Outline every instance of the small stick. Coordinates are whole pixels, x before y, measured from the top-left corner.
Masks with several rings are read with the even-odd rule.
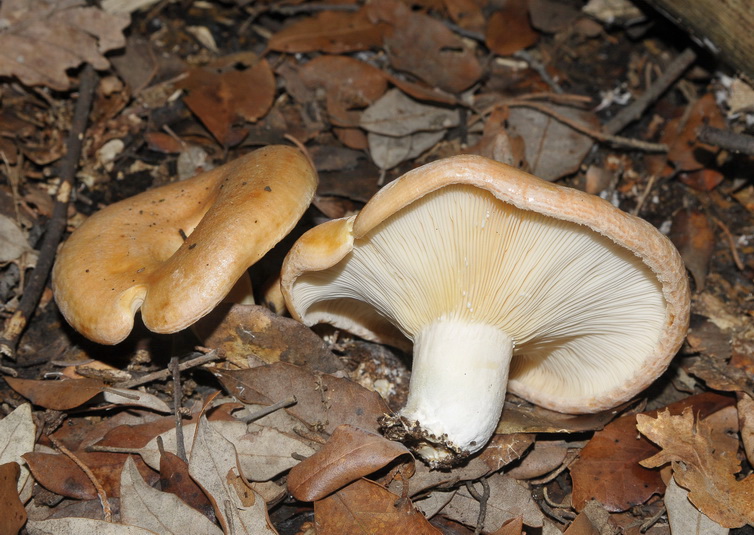
[[[750,155],[754,155],[754,136],[749,135],[716,128],[706,125],[701,128],[698,134],[698,139],[700,142],[716,146],[732,152]]]
[[[662,507],[658,512],[641,525],[640,529],[640,533],[644,533],[648,531],[654,524],[658,522],[661,517],[666,513],[666,507]]]
[[[182,390],[180,378],[180,363],[177,355],[170,358],[169,368],[173,379],[173,393],[174,411],[176,431],[176,455],[185,462],[188,462],[182,425],[181,404],[182,406]]]
[[[85,474],[93,484],[95,488],[103,508],[105,520],[108,522],[112,522],[112,511],[105,490],[99,481],[89,468],[74,454],[58,440],[49,434],[48,437],[55,447],[74,462]]]
[[[648,182],[644,190],[635,207],[631,211],[631,215],[638,215],[645,202],[649,195],[657,179],[657,175],[653,174],[649,178]]]
[[[82,146],[89,113],[97,84],[98,77],[92,65],[88,64],[83,69],[80,79],[79,95],[66,144],[67,152],[61,161],[60,182],[56,195],[52,214],[42,240],[37,263],[30,276],[17,309],[5,325],[0,340],[0,355],[4,355],[14,360],[19,340],[34,312],[45,288],[55,257],[58,245],[65,231],[67,224],[67,213],[72,191],[74,187],[75,174],[81,154]]]
[[[732,234],[726,225],[720,220],[716,218],[713,218],[716,223],[720,228],[723,232],[729,245],[734,262],[736,266],[739,271],[744,271],[745,266],[740,257],[737,250],[734,239]]]
[[[119,388],[131,388],[145,384],[150,382],[163,380],[169,378],[172,372],[168,369],[164,369],[156,372],[150,373],[138,378],[115,384]],[[212,350],[205,354],[201,354],[184,362],[179,365],[179,371],[184,371],[191,368],[196,367],[221,359],[223,356],[221,352],[217,350]]]
[[[247,424],[255,421],[280,409],[289,407],[297,403],[295,395],[288,398],[261,409],[240,420]]]
[[[482,531],[485,522],[487,505],[490,495],[490,487],[488,481],[484,478],[479,480],[483,487],[483,493],[479,494],[473,486],[471,481],[466,481],[466,488],[473,498],[479,502],[480,506],[477,522],[474,532],[474,535],[480,535]]]
[[[690,66],[696,59],[696,55],[692,49],[687,48],[678,56],[673,61],[659,78],[650,86],[648,90],[644,93],[631,104],[622,110],[614,117],[603,126],[603,131],[608,134],[616,134],[625,128],[629,124],[638,119],[644,114],[645,110],[663,94]]]

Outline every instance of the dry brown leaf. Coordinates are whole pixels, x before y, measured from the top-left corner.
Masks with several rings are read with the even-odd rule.
[[[0,6],[0,20],[4,21],[0,37],[0,75],[17,77],[26,85],[45,85],[56,90],[68,90],[72,85],[66,73],[67,69],[77,67],[86,61],[98,69],[107,69],[110,62],[102,55],[108,51],[125,46],[125,39],[122,32],[130,23],[130,16],[108,14],[95,7],[88,7],[83,0],[4,0]]]
[[[297,499],[303,501],[315,501],[323,498],[350,483],[386,466],[398,457],[411,455],[408,449],[400,443],[389,440],[380,435],[348,425],[342,425],[336,429],[326,444],[316,453],[291,469],[287,481],[289,492]]]
[[[34,404],[51,410],[67,410],[80,406],[102,392],[108,386],[103,382],[96,379],[89,379],[50,381],[35,380],[6,377],[6,382],[17,392],[28,399]]]
[[[367,430],[377,432],[379,427],[378,419],[391,411],[382,398],[375,392],[370,391],[352,381],[325,374],[313,372],[284,362],[275,363],[246,370],[229,371],[215,370],[214,372],[228,392],[244,403],[268,405],[295,396],[298,402],[285,410],[314,429],[320,429],[327,433],[332,433],[340,424],[349,424]]]
[[[27,515],[18,493],[17,486],[21,472],[19,464],[15,462],[8,462],[4,464],[0,464],[0,533],[6,534],[13,534],[18,533],[26,522]]]
[[[124,466],[121,474],[120,507],[121,521],[125,524],[136,526],[162,534],[191,535],[221,535],[223,531],[201,513],[191,507],[173,494],[157,490],[146,484],[137,469],[133,459],[129,457]]]
[[[658,471],[643,468],[639,462],[657,451],[657,447],[644,437],[638,436],[635,431],[636,415],[628,414],[613,421],[601,431],[597,432],[581,452],[578,460],[570,466],[573,488],[572,501],[576,510],[582,510],[590,500],[597,499],[608,511],[615,512],[624,511],[635,505],[643,503],[654,494],[661,494],[665,486]],[[689,397],[667,407],[672,413],[679,414],[687,407],[691,407],[704,417],[713,414],[732,404],[733,400],[728,397],[712,393],[707,393]],[[656,410],[648,414],[655,415]]]
[[[163,451],[160,460],[160,490],[173,494],[211,520],[215,521],[215,515],[211,504],[207,497],[198,485],[191,479],[186,462],[175,454],[167,451]]]
[[[697,290],[703,290],[711,256],[715,249],[717,240],[707,216],[702,212],[694,210],[679,210],[673,218],[671,232],[669,236],[681,254],[685,264],[691,273]]]
[[[475,83],[482,76],[482,68],[475,56],[474,50],[438,20],[422,13],[411,11],[407,5],[397,0],[380,0],[368,4],[372,20],[390,23],[392,31],[385,33],[384,45],[392,66],[398,70],[410,73],[432,86],[451,93],[461,92]]]
[[[390,492],[377,483],[361,478],[331,496],[316,502],[314,506],[316,531],[317,535],[362,535],[392,533],[396,535],[441,535],[441,532],[429,524],[425,517],[413,507],[410,501]]]
[[[551,440],[541,439],[534,442],[533,447],[521,461],[521,462],[506,472],[507,475],[516,479],[531,479],[543,476],[559,467],[565,459],[568,452],[568,443],[563,440]]]
[[[275,94],[275,78],[267,59],[260,59],[251,52],[233,54],[219,59],[208,66],[193,68],[179,86],[189,92],[184,98],[185,103],[219,142],[226,146],[233,146],[241,142],[248,132],[242,125],[243,121],[254,123],[266,114],[272,105]]]
[[[507,56],[534,45],[539,40],[539,35],[532,27],[529,20],[529,11],[526,0],[513,0],[505,3],[502,9],[493,13],[488,22],[485,38],[485,44],[493,53],[503,56]]]
[[[386,24],[375,24],[368,18],[366,9],[355,12],[335,11],[324,11],[313,16],[296,22],[284,28],[272,36],[268,42],[268,47],[272,50],[291,53],[313,52],[318,51],[336,54],[376,48],[381,45],[384,32],[388,28]]]
[[[601,535],[599,530],[593,525],[586,513],[583,510],[570,524],[564,533],[564,535]]]
[[[19,260],[22,255],[29,254],[36,256],[35,252],[29,245],[26,235],[16,221],[0,213],[0,265]]]
[[[712,425],[706,420],[695,421],[694,411],[687,407],[680,416],[672,416],[669,411],[660,412],[656,419],[646,415],[637,415],[637,429],[660,447],[663,451],[642,461],[642,465],[650,468],[672,463],[675,480],[680,486],[689,490],[689,500],[701,511],[716,523],[728,528],[735,528],[754,523],[754,474],[738,481],[735,476],[742,468],[736,454],[737,440],[733,450],[721,447],[723,443]]]
[[[398,138],[420,132],[435,132],[458,126],[460,119],[457,111],[447,108],[423,104],[411,99],[398,89],[392,89],[364,111],[361,117],[360,126],[370,132]]]
[[[707,93],[692,104],[690,110],[681,117],[669,121],[662,136],[662,141],[669,144],[669,149],[667,157],[679,171],[692,171],[701,169],[708,165],[715,168],[714,159],[717,148],[697,142],[698,130],[703,124],[717,128],[726,128],[725,121],[721,112],[716,102],[714,93]]]
[[[347,56],[334,56],[324,55],[316,58],[308,62],[299,70],[299,74],[306,86],[313,89],[324,88],[326,95],[326,103],[330,121],[334,125],[342,127],[358,127],[361,113],[355,110],[369,106],[383,95],[387,88],[387,79],[385,73],[369,64]]]
[[[247,358],[250,353],[269,363],[281,361],[328,373],[333,373],[344,368],[339,360],[328,348],[321,338],[299,322],[275,314],[265,307],[239,304],[229,305],[222,304],[218,309],[226,309],[219,324],[199,321],[196,325],[197,333],[205,346],[223,350],[227,359],[241,367],[248,367]]]

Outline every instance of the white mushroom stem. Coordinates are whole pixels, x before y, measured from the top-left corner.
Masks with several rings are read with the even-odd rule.
[[[492,435],[498,423],[504,403],[513,344],[512,338],[495,326],[459,320],[439,320],[422,329],[415,338],[413,368],[407,403],[398,415],[416,436],[417,427],[421,436],[417,448],[420,454],[431,463],[441,463],[458,454],[472,453],[483,448]]]

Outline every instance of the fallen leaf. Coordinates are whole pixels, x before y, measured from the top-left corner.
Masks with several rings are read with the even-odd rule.
[[[156,532],[137,527],[120,524],[99,520],[84,518],[68,517],[70,518],[60,518],[37,521],[28,521],[26,528],[30,535],[155,535]]]
[[[726,128],[725,121],[717,104],[713,93],[708,93],[692,103],[690,109],[684,116],[670,120],[666,126],[661,141],[669,145],[667,157],[679,171],[692,171],[701,169],[707,166],[715,167],[714,160],[718,148],[697,142],[698,131],[701,126],[706,125],[722,129]]]
[[[120,388],[109,387],[103,393],[103,397],[105,401],[118,405],[122,405],[135,406],[163,413],[170,413],[174,411],[163,401],[156,396],[145,392]]]
[[[502,417],[495,432],[501,434],[534,433],[573,433],[600,430],[631,403],[627,403],[613,409],[592,414],[578,415],[570,415],[548,410],[534,405],[506,402]]]
[[[518,464],[506,472],[507,475],[515,479],[531,479],[543,476],[558,468],[564,461],[568,452],[568,443],[563,440],[551,440],[541,439],[534,442],[532,448]]]
[[[359,125],[360,112],[356,110],[369,106],[382,96],[387,88],[387,78],[383,72],[370,64],[347,56],[334,56],[324,55],[311,60],[300,69],[299,73],[306,86],[313,89],[320,88],[325,89],[326,97],[326,104],[330,122],[334,125],[342,127],[354,127]]]
[[[391,169],[403,162],[416,158],[435,145],[446,135],[444,131],[436,132],[418,132],[414,134],[402,137],[387,136],[369,132],[367,137],[369,146],[369,152],[375,164],[382,170]]]
[[[340,424],[349,424],[370,431],[378,432],[379,426],[378,419],[390,411],[383,399],[375,392],[370,391],[352,381],[320,373],[312,372],[287,363],[280,362],[245,370],[226,371],[214,370],[215,374],[228,392],[244,403],[268,405],[295,396],[298,402],[285,410],[314,429],[320,429],[327,433],[332,433]]]
[[[328,348],[321,338],[298,321],[277,315],[265,307],[253,305],[233,304],[218,307],[228,309],[222,313],[222,320],[218,323],[199,322],[195,325],[198,337],[203,340],[205,346],[223,350],[227,359],[241,367],[248,368],[247,357],[252,354],[268,363],[281,361],[328,373],[333,373],[343,369],[342,363]]]
[[[233,525],[233,533],[240,534],[258,535],[264,533],[277,533],[270,524],[265,503],[250,487],[244,487],[248,494],[239,495],[236,485],[232,483],[242,476],[237,465],[237,452],[232,442],[212,428],[206,418],[202,416],[199,421],[191,452],[189,464],[189,474],[205,491],[213,504],[216,515],[226,534]]]
[[[525,145],[525,155],[531,173],[545,180],[552,181],[577,171],[587,153],[591,150],[594,142],[590,137],[560,122],[550,115],[537,110],[514,106],[509,113],[509,135],[522,137]],[[599,129],[599,122],[592,112],[565,106],[548,104],[548,108],[561,115],[592,128]]]
[[[659,412],[656,419],[646,415],[637,415],[637,429],[663,449],[659,453],[642,461],[642,466],[653,468],[672,462],[674,478],[680,486],[689,490],[689,500],[702,512],[715,522],[727,528],[735,528],[754,523],[754,510],[751,506],[754,501],[754,474],[738,480],[735,475],[742,469],[736,454],[738,440],[733,451],[721,447],[719,437],[715,437],[715,429],[704,419],[695,420],[692,408],[686,408],[680,416],[674,416],[668,411]]]
[[[126,524],[136,526],[162,534],[199,535],[221,535],[223,531],[201,513],[191,507],[173,494],[157,490],[146,484],[139,473],[133,460],[130,456],[125,463],[121,474],[120,507],[121,521]]]
[[[577,6],[559,2],[556,0],[528,0],[529,16],[531,20],[531,25],[539,31],[547,33],[556,33],[570,29],[576,21],[581,15]]]
[[[8,462],[0,465],[0,533],[7,534],[14,534],[19,533],[26,521],[27,515],[23,505],[19,497],[19,492],[17,487],[21,471],[19,464],[15,462]]]
[[[160,461],[160,490],[173,494],[211,520],[216,518],[210,501],[198,485],[191,479],[186,462],[175,454],[167,451],[162,451]]]
[[[269,49],[282,52],[297,53],[320,51],[334,54],[352,52],[378,47],[382,44],[383,34],[387,28],[386,24],[375,23],[370,20],[365,8],[356,12],[336,11],[323,11],[309,18],[302,19],[287,26],[270,37],[267,45]]]
[[[505,3],[503,8],[493,13],[488,22],[485,37],[485,45],[494,53],[503,56],[507,56],[536,44],[540,35],[532,28],[529,18],[529,10],[526,0],[510,0]]]
[[[130,16],[108,14],[96,7],[91,7],[81,0],[4,0],[0,6],[0,18],[3,22],[3,29],[0,35],[0,50],[4,51],[0,56],[0,75],[17,77],[26,85],[44,85],[56,90],[64,91],[71,87],[71,82],[66,73],[67,69],[76,67],[86,62],[101,70],[107,70],[110,64],[103,54],[110,50],[123,47],[125,43],[123,31],[130,23]]]
[[[382,533],[389,533],[419,535],[441,535],[441,532],[432,526],[421,513],[416,510],[408,499],[402,500],[400,496],[392,493],[377,483],[364,479],[359,479],[325,499],[315,502],[314,506],[316,531],[317,535],[340,535],[345,534],[362,535]]]
[[[386,32],[383,43],[392,67],[398,70],[410,73],[432,86],[451,93],[457,93],[465,90],[478,81],[482,74],[482,68],[476,57],[474,49],[457,36],[440,21],[422,13],[413,11],[405,4],[397,0],[380,0],[367,4],[372,20],[391,24],[392,31]]]
[[[483,12],[481,3],[474,0],[444,0],[443,2],[448,14],[455,23],[466,30],[482,33],[486,25],[485,16]]]
[[[524,524],[534,528],[538,528],[543,526],[544,517],[529,490],[525,485],[501,473],[496,473],[487,478],[490,489],[489,497],[487,503],[484,527],[485,532],[498,530],[505,522],[522,515]],[[470,526],[475,526],[478,520],[480,504],[465,487],[461,487],[453,498],[441,512],[445,516]],[[481,493],[481,485],[475,485],[476,490]]]
[[[729,530],[712,520],[697,509],[689,500],[687,490],[677,485],[672,476],[666,489],[663,501],[666,508],[671,531],[674,534],[728,535]]]
[[[410,452],[403,444],[389,440],[380,435],[348,425],[340,425],[334,432],[328,441],[320,450],[291,469],[287,481],[289,492],[299,501],[315,501],[323,498],[350,483],[383,468],[397,458],[403,456],[411,456]]]
[[[572,502],[577,511],[581,511],[590,500],[595,499],[604,505],[607,510],[613,512],[624,511],[635,505],[642,504],[654,494],[662,494],[664,485],[658,471],[645,469],[639,462],[657,451],[657,447],[644,437],[635,433],[636,415],[628,414],[617,419],[609,424],[601,431],[597,432],[581,451],[578,459],[570,467],[573,484]],[[725,396],[709,393],[689,397],[666,408],[676,415],[687,407],[691,407],[704,417],[714,413],[732,404],[732,400]],[[654,415],[656,411],[648,413]]]
[[[362,113],[360,126],[369,132],[394,137],[402,137],[420,132],[432,132],[443,131],[459,125],[460,119],[457,111],[445,108],[420,103],[410,98],[398,89],[391,89]]]
[[[0,265],[10,262],[16,261],[24,254],[36,254],[29,244],[25,234],[14,220],[0,213]]]
[[[36,434],[36,428],[33,422],[30,404],[26,403],[21,405],[0,421],[0,464],[15,462],[20,465],[20,473],[18,477],[17,489],[20,493],[30,475],[29,469],[23,459],[23,455],[34,450]]]
[[[96,379],[89,379],[50,381],[23,379],[10,377],[5,377],[6,382],[17,392],[29,400],[34,404],[51,410],[67,410],[80,406],[102,392],[108,386],[103,382]]]
[[[710,260],[715,249],[717,242],[712,226],[708,218],[703,212],[688,209],[678,211],[673,217],[671,230],[669,237],[681,254],[686,266],[692,274],[696,289],[700,291],[704,289],[706,276],[708,272]]]
[[[568,527],[564,533],[564,535],[601,535],[599,530],[594,526],[589,518],[584,511],[580,512]]]
[[[750,464],[754,463],[754,399],[747,395],[741,394],[738,401],[737,405],[739,417],[740,433],[746,456]]]
[[[490,533],[490,535],[523,535],[523,516],[519,516],[506,521],[505,521],[498,530]]]
[[[264,59],[257,58],[253,53],[247,52],[230,55],[217,60],[208,66],[193,68],[186,78],[177,85],[189,92],[184,98],[185,103],[219,142],[226,146],[234,146],[241,142],[248,132],[239,123],[245,121],[254,123],[266,114],[272,105],[275,95],[275,78],[269,63]]]

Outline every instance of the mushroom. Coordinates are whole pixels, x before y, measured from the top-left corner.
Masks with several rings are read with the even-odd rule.
[[[56,302],[67,321],[77,330],[92,340],[104,344],[117,344],[132,331],[135,313],[140,309],[143,322],[148,329],[160,333],[173,333],[188,327],[213,309],[231,290],[247,269],[290,232],[311,202],[317,183],[316,173],[307,158],[297,150],[287,146],[270,146],[255,151],[219,167],[183,181],[169,184],[110,205],[87,219],[60,248],[52,274],[52,284]]]
[[[367,339],[400,346],[413,341],[413,367],[407,403],[399,413],[382,421],[388,437],[405,440],[434,467],[451,464],[485,446],[498,425],[507,390],[540,406],[566,413],[589,413],[613,407],[635,396],[663,372],[682,343],[688,325],[690,300],[687,276],[680,256],[669,240],[647,222],[623,212],[601,198],[545,181],[506,165],[478,156],[458,156],[434,162],[407,173],[378,192],[356,216],[329,221],[308,231],[294,245],[283,263],[281,286],[291,315],[309,326],[323,321]]]

